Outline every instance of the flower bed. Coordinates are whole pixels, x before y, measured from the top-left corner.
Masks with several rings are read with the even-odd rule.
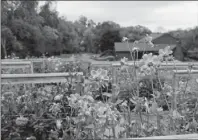
[[[121,79],[117,79],[119,83],[113,81],[113,73],[107,70],[102,69],[92,70],[89,75],[80,81],[76,82],[69,81],[63,84],[51,85],[45,86],[29,87],[25,90],[19,86],[3,89],[1,97],[2,102],[1,111],[1,127],[2,139],[18,139],[44,139],[57,140],[61,139],[65,140],[69,139],[73,140],[84,139],[133,138],[155,136],[160,136],[180,134],[189,134],[197,132],[198,120],[198,100],[197,91],[192,91],[189,87],[193,86],[185,81],[179,81],[177,88],[166,78],[162,79],[159,74],[159,69],[160,63],[168,58],[171,53],[168,48],[160,51],[159,55],[145,54],[139,64],[135,67],[130,67],[127,63],[127,59],[122,59],[121,64],[120,73],[126,73],[120,75]],[[195,78],[192,83],[196,85],[197,79]],[[184,96],[174,96],[176,95],[186,95]]]

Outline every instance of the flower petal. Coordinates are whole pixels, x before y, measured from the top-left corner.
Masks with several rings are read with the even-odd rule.
[[[107,76],[108,71],[106,70],[102,70],[100,74],[100,76],[104,76],[102,77]]]
[[[102,79],[108,81],[109,79],[109,77],[108,76],[104,76],[103,78],[102,76]]]
[[[101,73],[103,69],[99,68],[97,71],[97,72],[98,77]]]
[[[97,75],[97,71],[93,70],[91,70],[91,76],[93,77]]]

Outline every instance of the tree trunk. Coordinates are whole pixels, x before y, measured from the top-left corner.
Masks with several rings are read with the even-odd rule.
[[[6,39],[3,39],[2,37],[1,44],[3,49],[4,55],[5,60],[7,57],[6,44]]]

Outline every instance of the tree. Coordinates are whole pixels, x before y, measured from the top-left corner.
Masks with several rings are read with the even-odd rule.
[[[129,40],[129,42],[134,42],[134,41],[142,39],[146,34],[151,34],[151,30],[150,30],[147,28],[139,25],[137,26],[132,27],[134,26],[132,26],[121,28],[120,33],[122,37],[127,37]]]
[[[58,12],[54,10],[51,9],[53,3],[51,1],[47,1],[41,8],[41,10],[39,14],[40,16],[44,18],[44,21],[43,26],[49,26],[53,28],[57,28],[58,26],[59,21]]]
[[[1,29],[1,44],[3,51],[4,58],[7,58],[8,54],[7,53],[8,48],[9,50],[8,45],[10,47],[15,43],[13,43],[15,40],[15,38],[12,32],[8,27],[4,26],[2,26]]]
[[[62,48],[61,49],[60,45],[56,45],[57,42],[61,41],[61,38],[59,38],[60,35],[58,31],[57,30],[57,29],[52,28],[48,26],[44,26],[43,31],[43,36],[44,36],[46,41],[45,42],[45,47],[38,49],[43,53],[48,52],[49,54],[53,54],[53,52],[60,52]]]
[[[198,27],[195,27],[195,28],[187,30],[183,30],[179,29],[174,31],[168,32],[171,34],[175,37],[180,39],[181,42],[181,46],[183,51],[186,56],[187,57],[188,57],[187,54],[189,53],[186,53],[190,50],[192,50],[198,48]]]
[[[120,35],[119,30],[110,30],[105,33],[103,35],[100,41],[101,45],[100,47],[102,52],[108,50],[114,50],[114,43],[117,42],[121,42],[121,38],[122,39]]]

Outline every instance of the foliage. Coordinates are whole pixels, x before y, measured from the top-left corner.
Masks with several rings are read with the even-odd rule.
[[[40,56],[44,53],[48,52],[50,56],[54,55],[58,55],[64,53],[68,53],[81,52],[81,51],[97,53],[105,50],[112,49],[115,41],[120,41],[121,37],[125,36],[125,35],[132,38],[131,41],[139,39],[143,37],[151,31],[145,27],[139,26],[123,28],[119,25],[111,21],[106,21],[102,23],[96,23],[92,20],[80,15],[79,19],[74,22],[69,21],[64,18],[59,16],[57,10],[52,8],[54,2],[46,2],[43,6],[39,7],[38,1],[11,1],[13,2],[2,1],[1,3],[2,21],[1,19],[2,27],[2,40],[4,40],[2,46],[7,49],[2,50],[2,59],[14,52],[18,56],[21,58],[25,58],[27,55],[34,56]],[[10,45],[10,39],[12,43]]]
[[[170,33],[177,38],[178,38],[182,41],[180,43],[186,56],[187,57],[188,57],[187,54],[189,53],[186,53],[190,50],[196,50],[198,47],[197,48],[198,44],[198,27],[193,28],[188,30],[183,30],[177,29],[179,30],[171,31]]]

